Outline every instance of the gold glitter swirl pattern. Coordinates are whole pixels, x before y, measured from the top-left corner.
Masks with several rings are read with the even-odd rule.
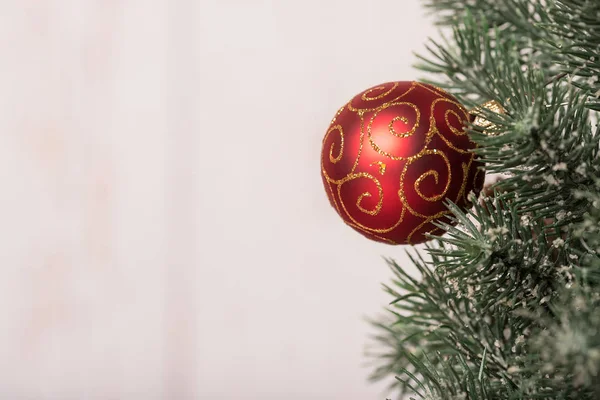
[[[400,121],[407,125],[409,124],[409,122],[407,118],[403,116],[397,116],[392,119],[389,124],[388,127],[389,130],[392,135],[401,138],[406,138],[412,136],[415,132],[418,126],[418,121],[420,117],[420,114],[417,109],[417,123],[407,132],[401,133],[397,133],[394,128],[393,124],[399,121]]]
[[[459,199],[464,199],[465,191],[467,183],[469,172],[474,156],[473,156],[469,159],[469,163],[462,163],[462,169],[463,177],[460,189],[454,202],[457,203],[461,200]]]
[[[450,115],[452,115],[458,119],[460,122],[461,118],[457,112],[453,110],[446,110],[444,117],[446,124],[454,134],[460,136],[465,135],[467,134],[466,130],[462,129],[458,129],[450,123],[449,118]]]
[[[450,109],[444,112],[444,120],[447,129],[443,129],[449,131],[458,136],[465,136],[464,126],[461,131],[452,125],[449,120],[449,115],[455,115],[459,121],[464,121],[463,126],[469,120],[467,111],[460,103],[446,98],[439,98],[434,100],[431,106],[430,117],[430,122],[435,128],[435,132],[449,147],[458,152],[464,154],[469,154],[471,150],[458,147],[444,135],[437,125],[435,115],[436,107],[439,103],[447,106],[452,105],[456,106],[463,114],[463,118],[455,111]]]
[[[383,85],[378,86],[365,91],[359,98],[365,102],[365,107],[353,104],[356,97],[348,103],[348,110],[358,113],[361,113],[374,111],[380,107],[384,107],[388,104],[399,101],[401,99],[406,96],[415,89],[414,82],[404,93],[393,95],[386,101],[382,104],[378,101],[393,93],[398,88],[399,84],[398,82],[393,82],[391,88],[375,96],[370,96],[370,93],[377,90],[385,90],[385,86]],[[369,103],[376,103],[371,106],[368,106]]]
[[[343,129],[341,125],[336,125],[332,127],[331,127],[327,133],[327,135],[332,134],[330,133],[337,130],[339,132],[340,138],[340,145],[339,152],[337,156],[333,157],[335,143],[332,143],[330,149],[329,157],[330,161],[334,164],[340,161],[342,158],[344,147],[344,134]]]
[[[439,183],[439,173],[434,170],[429,170],[424,173],[416,179],[414,186],[416,192],[423,200],[431,202],[439,201],[440,199],[444,198],[450,186],[452,176],[450,163],[446,155],[442,151],[437,151],[435,154],[441,155],[448,169],[448,176],[449,178],[443,191],[437,195],[431,196],[427,196],[422,193],[420,189],[421,184],[428,176],[433,176],[436,185],[440,184]]]
[[[411,164],[427,155],[436,155],[442,157],[448,170],[448,177],[447,182],[442,193],[430,197],[423,195],[419,187],[424,179],[429,176],[434,176],[436,184],[438,184],[439,173],[433,170],[428,170],[417,178],[414,184],[414,188],[417,194],[424,200],[430,202],[436,201],[442,199],[446,194],[450,186],[452,179],[451,166],[448,158],[442,151],[435,149],[431,150],[426,150],[421,154],[407,161],[405,165],[400,177],[400,188],[398,193],[403,205],[412,215],[424,218],[428,218],[428,216],[418,212],[410,205],[405,192],[404,191],[404,185],[406,181],[406,175]]]
[[[443,232],[431,223],[451,213],[443,205],[444,199],[451,199],[461,208],[469,203],[466,198],[470,191],[478,192],[482,185],[480,165],[471,150],[474,146],[464,128],[470,116],[465,108],[452,97],[439,88],[416,82],[389,82],[363,91],[338,110],[325,135],[321,160],[321,173],[331,204],[347,225],[371,239],[390,244],[420,243],[426,240],[425,233]]]
[[[406,209],[402,209],[399,219],[391,226],[386,228],[374,228],[368,227],[356,221],[348,212],[343,204],[341,205],[351,221],[352,222],[345,221],[348,225],[354,228],[370,234],[374,236],[374,233],[378,233],[383,234],[388,233],[393,231],[400,226],[403,221],[406,214]]]
[[[323,157],[321,160],[321,170],[323,175],[326,179],[329,182],[337,184],[340,184],[351,175],[353,174],[357,167],[359,162],[362,150],[362,146],[364,134],[364,118],[362,113],[359,113],[360,121],[360,130],[359,145],[357,155],[355,160],[351,169],[343,178],[339,179],[335,179],[331,178],[327,172],[323,162]],[[328,130],[325,136],[324,141],[325,142],[329,136],[332,130],[336,130],[332,128],[333,129]],[[343,134],[342,137],[342,144],[339,146],[343,148]],[[341,150],[339,157],[343,154]],[[344,109],[342,108],[339,113]]]
[[[426,225],[432,222],[433,221],[437,220],[445,215],[449,215],[451,211],[442,211],[438,213],[429,217],[425,218],[425,220],[415,227],[408,236],[406,241],[410,244],[413,244],[412,239],[415,233],[416,233],[420,230]],[[435,230],[439,231],[439,228],[435,227],[434,228],[434,229],[428,233],[434,233]]]
[[[385,86],[379,86],[369,89],[363,93],[361,97],[362,99],[363,100],[368,101],[377,100],[385,97],[394,91],[398,86],[398,82],[394,82],[391,88],[378,95],[374,96],[370,96],[371,93],[376,91],[385,90]]]
[[[361,204],[364,198],[373,196],[368,192],[363,192],[358,198],[355,204],[360,211],[371,216],[376,216],[381,210],[384,198],[383,189],[381,184],[373,175],[366,173],[358,173],[350,175],[346,178],[338,185],[337,192],[341,207],[350,220],[349,225],[357,229],[372,233],[385,233],[390,232],[397,228],[403,221],[406,209],[402,209],[399,219],[390,227],[386,228],[373,228],[366,226],[355,219],[352,214],[347,208],[343,200],[342,192],[342,186],[347,183],[359,178],[366,178],[371,180],[376,185],[378,193],[378,201],[374,209],[372,210],[365,209]]]
[[[408,156],[403,156],[395,155],[383,150],[375,141],[373,138],[373,126],[377,118],[382,111],[394,107],[406,107],[415,112],[415,122],[406,133],[398,134],[393,128],[393,123],[399,120],[408,125],[408,119],[404,116],[399,116],[392,118],[388,125],[389,131],[390,134],[398,138],[407,138],[413,135],[420,125],[421,113],[419,109],[415,104],[408,102],[395,102],[397,103],[386,104],[374,110],[374,112],[367,126],[367,134],[371,147],[378,153],[393,160],[405,160],[420,154],[425,150],[431,138],[431,134],[427,134],[421,150],[416,154]],[[403,148],[400,146],[395,146],[398,148]]]
[[[343,180],[338,186],[338,195],[341,199],[341,192],[342,186],[346,183],[354,180],[360,178],[365,178],[369,179],[374,182],[377,188],[378,192],[378,202],[373,210],[368,210],[362,207],[361,202],[366,197],[372,197],[371,193],[367,192],[363,192],[358,198],[356,202],[356,207],[365,213],[373,216],[378,214],[381,209],[383,201],[383,188],[379,180],[372,175],[371,174],[362,172],[363,173],[352,174]],[[347,211],[343,202],[342,201],[342,206],[347,213]]]

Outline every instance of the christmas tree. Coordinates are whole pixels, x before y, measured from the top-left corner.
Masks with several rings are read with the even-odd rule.
[[[428,0],[426,4],[441,25],[452,30],[444,42],[432,42],[417,66],[435,77],[429,82],[452,93],[486,123],[467,127],[488,174],[501,177],[477,198],[471,193],[472,208],[465,211],[448,201],[448,205],[457,224],[436,222],[445,234],[433,237],[423,251],[408,250],[410,259],[421,275],[412,276],[393,260],[387,260],[395,277],[385,289],[393,297],[385,318],[376,319],[373,380],[388,379],[397,390],[416,399],[600,399],[600,170],[598,114],[600,103],[600,0]],[[493,100],[498,107],[480,107]]]

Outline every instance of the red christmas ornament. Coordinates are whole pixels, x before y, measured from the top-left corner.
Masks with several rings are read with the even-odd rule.
[[[385,83],[366,90],[356,96],[338,111],[324,137],[321,158],[321,169],[324,185],[331,204],[347,224],[368,238],[392,244],[417,244],[427,240],[425,233],[440,233],[433,223],[450,213],[443,202],[448,199],[463,208],[471,205],[467,199],[469,192],[479,193],[483,187],[484,171],[472,150],[475,146],[463,128],[471,116],[454,97],[438,88],[423,83],[406,81]]]

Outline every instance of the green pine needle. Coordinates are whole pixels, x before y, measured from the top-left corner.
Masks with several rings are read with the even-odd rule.
[[[384,289],[391,297],[388,318],[373,321],[378,333],[372,337],[378,351],[370,355],[376,366],[371,377],[375,381],[394,377],[392,387],[422,399],[569,399],[588,400],[600,398],[600,132],[597,124],[600,107],[600,2],[596,0],[428,0],[424,3],[440,25],[452,26],[452,38],[429,43],[426,55],[417,55],[417,67],[430,75],[430,82],[451,92],[470,108],[494,99],[507,111],[500,114],[484,110],[482,116],[493,124],[483,133],[473,126],[468,129],[488,173],[503,174],[491,197],[471,198],[474,207],[466,211],[448,202],[452,220],[436,222],[445,234],[433,237],[424,250],[407,253],[419,276],[411,276],[391,258],[386,260],[395,277]]]

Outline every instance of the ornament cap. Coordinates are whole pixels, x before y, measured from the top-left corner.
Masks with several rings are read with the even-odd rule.
[[[495,100],[490,100],[475,108],[470,111],[470,114],[474,117],[472,121],[474,125],[482,130],[486,134],[490,136],[498,135],[494,133],[489,129],[494,127],[493,123],[485,118],[482,111],[483,109],[488,110],[494,112],[498,114],[506,114],[506,111],[502,105]]]

